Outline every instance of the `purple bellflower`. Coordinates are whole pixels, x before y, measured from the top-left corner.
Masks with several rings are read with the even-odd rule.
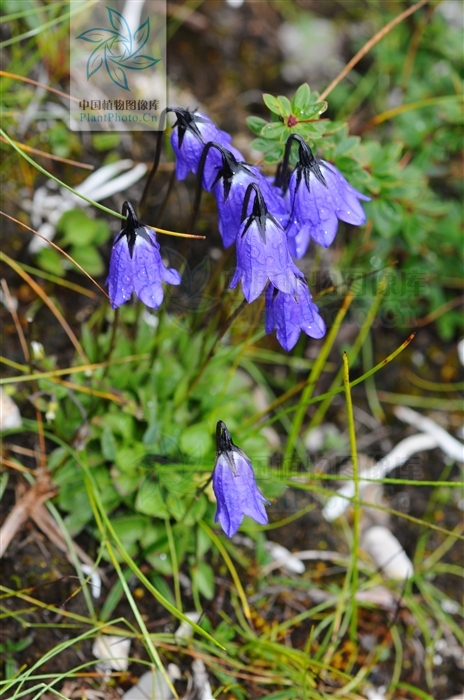
[[[242,290],[246,300],[250,303],[260,296],[268,280],[280,291],[288,294],[297,292],[297,279],[303,275],[293,262],[288,249],[286,234],[276,218],[269,212],[259,186],[253,183],[248,186],[243,204],[242,215],[243,220],[237,240],[237,266],[230,287],[235,288],[241,279],[242,285]],[[255,196],[251,214],[247,216],[248,205],[252,192]]]
[[[176,157],[176,180],[184,180],[189,172],[197,173],[198,167],[204,147],[207,142],[214,141],[228,148],[232,149],[236,157],[240,160],[245,160],[238,150],[230,146],[232,138],[228,133],[217,128],[215,124],[206,116],[196,111],[192,112],[181,108],[168,108],[168,111],[175,112],[177,117],[171,136],[171,144]]]
[[[212,478],[213,482],[213,488],[217,501],[217,510],[215,518],[215,522],[219,521],[222,528],[228,537],[232,537],[237,531],[243,520],[244,514],[263,525],[268,524],[268,518],[263,503],[271,503],[263,497],[256,484],[253,468],[249,459],[244,452],[233,443],[229,432],[223,421],[217,422],[216,436],[217,454]]]
[[[165,267],[161,257],[159,244],[156,239],[156,233],[139,222],[131,204],[125,201],[121,213],[127,217],[124,227],[117,236],[112,248],[107,282],[110,301],[112,308],[117,308],[130,299],[134,291],[141,301],[151,308],[158,308],[163,300],[162,281],[175,285],[179,285],[181,281],[181,275],[176,270]]]
[[[315,158],[310,148],[300,136],[293,134],[288,139],[284,164],[288,160],[289,152],[293,139],[299,142],[299,160],[289,180],[289,197],[291,212],[287,228],[290,250],[294,258],[301,258],[306,252],[311,238],[320,245],[326,247],[330,246],[336,235],[339,220],[355,225],[363,225],[366,221],[366,216],[359,200],[370,201],[370,198],[364,195],[351,186],[339,171],[331,164],[321,159]]]
[[[259,187],[269,210],[281,223],[289,217],[282,200],[277,191],[261,173],[257,167],[248,164],[237,158],[235,153],[229,147],[225,148],[220,143],[210,142],[205,146],[198,172],[201,184],[205,190],[213,192],[217,202],[219,218],[218,228],[225,248],[229,247],[235,242],[240,228],[242,208],[247,188],[251,183],[256,183]]]
[[[302,331],[312,338],[318,339],[324,337],[326,330],[325,323],[319,314],[316,306],[313,302],[307,283],[299,277],[296,281],[296,292],[292,294],[283,293],[270,284],[266,293],[266,332],[271,333],[275,328],[277,338],[280,344],[286,351],[290,351],[296,344]]]

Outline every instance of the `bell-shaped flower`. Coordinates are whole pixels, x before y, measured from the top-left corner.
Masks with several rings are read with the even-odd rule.
[[[289,198],[291,211],[287,229],[290,250],[294,258],[301,258],[306,252],[311,238],[320,245],[326,247],[330,246],[336,235],[339,220],[355,225],[363,225],[366,221],[366,216],[359,200],[370,201],[370,198],[364,195],[351,186],[335,166],[323,160],[314,157],[309,147],[302,138],[292,134],[287,142],[290,146],[293,139],[299,142],[299,160],[289,180]]]
[[[181,108],[168,108],[168,110],[176,113],[177,119],[171,135],[171,144],[176,157],[176,180],[184,180],[189,172],[197,173],[198,167],[204,147],[207,142],[214,141],[228,148],[232,148],[238,160],[245,160],[239,151],[230,146],[232,138],[227,132],[221,130],[206,116],[196,111],[192,112]]]
[[[229,432],[224,422],[218,421],[216,433],[217,453],[212,479],[214,492],[217,500],[217,510],[215,518],[215,522],[219,521],[222,528],[228,537],[232,537],[237,531],[242,522],[245,514],[264,526],[269,521],[263,503],[269,503],[260,492],[256,484],[253,468],[249,459],[244,452],[233,443]]]
[[[241,280],[243,293],[249,304],[261,294],[269,279],[278,290],[288,294],[296,292],[298,278],[303,275],[293,262],[288,249],[286,234],[281,226],[268,210],[260,189],[255,183],[248,186],[243,206],[242,216],[243,220],[237,240],[237,266],[230,287],[234,288]],[[250,197],[253,192],[255,196],[251,214],[246,216]]]
[[[296,282],[296,292],[292,294],[284,293],[276,289],[273,285],[269,285],[266,294],[266,332],[271,333],[275,328],[277,338],[280,344],[286,351],[290,351],[296,344],[302,331],[312,338],[318,339],[324,336],[326,331],[326,326],[318,311],[317,307],[313,302],[307,283],[299,277]]]
[[[210,142],[205,147],[199,168],[199,175],[201,183],[205,190],[214,192],[217,204],[219,219],[218,226],[225,248],[230,247],[236,240],[241,225],[243,204],[248,185],[254,183],[258,185],[268,208],[272,215],[281,223],[287,220],[288,213],[278,189],[273,187],[270,183],[261,173],[257,167],[247,164],[232,151],[230,147],[225,148],[219,143]]]
[[[107,283],[111,306],[116,309],[130,299],[134,291],[141,301],[151,308],[158,308],[163,300],[163,293],[162,282],[166,282],[172,285],[179,285],[181,281],[180,273],[171,268],[166,268],[161,257],[159,244],[156,239],[156,233],[139,222],[131,204],[125,201],[121,212],[127,217],[125,225],[116,238],[112,248]]]

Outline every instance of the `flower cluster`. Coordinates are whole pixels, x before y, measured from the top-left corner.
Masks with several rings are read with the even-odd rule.
[[[218,227],[225,249],[235,244],[237,265],[230,287],[235,288],[240,281],[245,299],[250,303],[257,299],[266,288],[266,333],[276,332],[277,339],[285,350],[290,351],[298,341],[301,331],[314,339],[325,335],[325,325],[312,298],[304,276],[294,262],[306,253],[311,240],[327,248],[334,240],[339,220],[356,225],[365,224],[366,217],[360,201],[370,199],[350,185],[334,165],[314,156],[310,148],[300,136],[293,134],[288,139],[284,157],[273,185],[257,167],[246,163],[244,157],[231,143],[232,137],[220,129],[204,114],[179,108],[168,108],[177,115],[171,136],[171,144],[176,157],[176,178],[181,181],[191,172],[198,176],[197,206],[202,188],[214,194],[218,209]],[[181,280],[179,273],[164,266],[154,230],[139,223],[132,207],[126,202],[122,208],[127,222],[116,238],[113,246],[107,283],[112,307],[116,308],[127,301],[134,291],[147,306],[157,309],[163,300],[162,281],[177,286]],[[298,147],[298,161],[293,171],[289,171],[290,150],[295,141]]]
[[[184,179],[189,171],[197,174],[200,187],[215,194],[218,210],[218,226],[225,248],[236,244],[237,265],[231,284],[232,289],[240,282],[246,300],[251,304],[266,288],[266,333],[275,330],[279,342],[287,352],[294,347],[302,331],[312,338],[321,338],[325,333],[325,324],[314,303],[303,275],[292,260],[303,258],[311,240],[327,248],[334,240],[339,220],[356,225],[365,224],[366,218],[359,200],[369,201],[368,197],[357,191],[332,164],[316,157],[302,138],[294,134],[289,137],[284,158],[273,186],[255,166],[247,164],[241,153],[231,145],[231,136],[218,129],[210,119],[195,111],[172,109],[178,115],[170,140],[176,156],[176,172],[178,179]],[[291,174],[288,165],[291,146],[295,140],[298,145],[298,163]]]
[[[219,420],[216,431],[216,460],[212,477],[213,487],[217,502],[217,510],[215,518],[215,522],[219,521],[222,528],[228,537],[232,537],[237,531],[242,522],[245,514],[262,525],[268,524],[268,518],[263,503],[269,503],[260,492],[256,484],[254,473],[250,460],[244,452],[233,443],[231,436],[224,422]]]

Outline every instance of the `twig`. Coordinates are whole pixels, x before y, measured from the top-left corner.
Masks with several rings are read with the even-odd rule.
[[[84,274],[92,281],[95,286],[109,299],[109,296],[106,292],[91,276],[88,272],[67,253],[55,243],[22,222],[9,215],[2,211],[0,211],[0,215],[4,216],[10,220],[28,230],[43,240],[48,244],[55,248],[58,252],[67,258]]]
[[[346,65],[325,90],[321,94],[319,98],[320,101],[324,100],[330,93],[348,74],[352,69],[370,50],[376,44],[398,24],[426,4],[430,0],[421,0],[403,12],[386,25],[369,40]]]
[[[67,545],[60,530],[55,521],[43,504],[39,504],[31,513],[31,517],[39,528],[48,538],[53,544],[66,554],[67,559],[73,564],[73,561]],[[108,579],[102,570],[96,567],[95,563],[79,545],[73,542],[73,546],[79,559],[84,563],[88,565],[98,572],[103,581],[108,585]]]
[[[5,520],[0,530],[0,558],[2,558],[11,541],[22,526],[33,513],[35,509],[42,505],[45,501],[55,495],[56,490],[51,484],[49,474],[45,473],[40,475],[34,485],[17,502]]]
[[[25,280],[48,307],[62,326],[76,350],[83,360],[84,362],[88,363],[88,359],[83,349],[71,328],[62,314],[46,293],[42,289],[15,261],[5,254],[0,252],[0,259],[6,263],[21,277]]]
[[[20,322],[17,312],[14,306],[12,298],[6,280],[2,278],[1,283],[8,309],[12,316],[20,342],[22,349],[26,362],[29,362],[30,359],[29,350]]]

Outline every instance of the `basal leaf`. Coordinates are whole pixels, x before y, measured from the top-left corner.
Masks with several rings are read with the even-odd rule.
[[[165,499],[159,486],[155,483],[147,479],[142,484],[137,493],[137,496],[135,502],[135,509],[139,512],[153,517],[164,518],[168,516],[168,510],[166,506]]]

